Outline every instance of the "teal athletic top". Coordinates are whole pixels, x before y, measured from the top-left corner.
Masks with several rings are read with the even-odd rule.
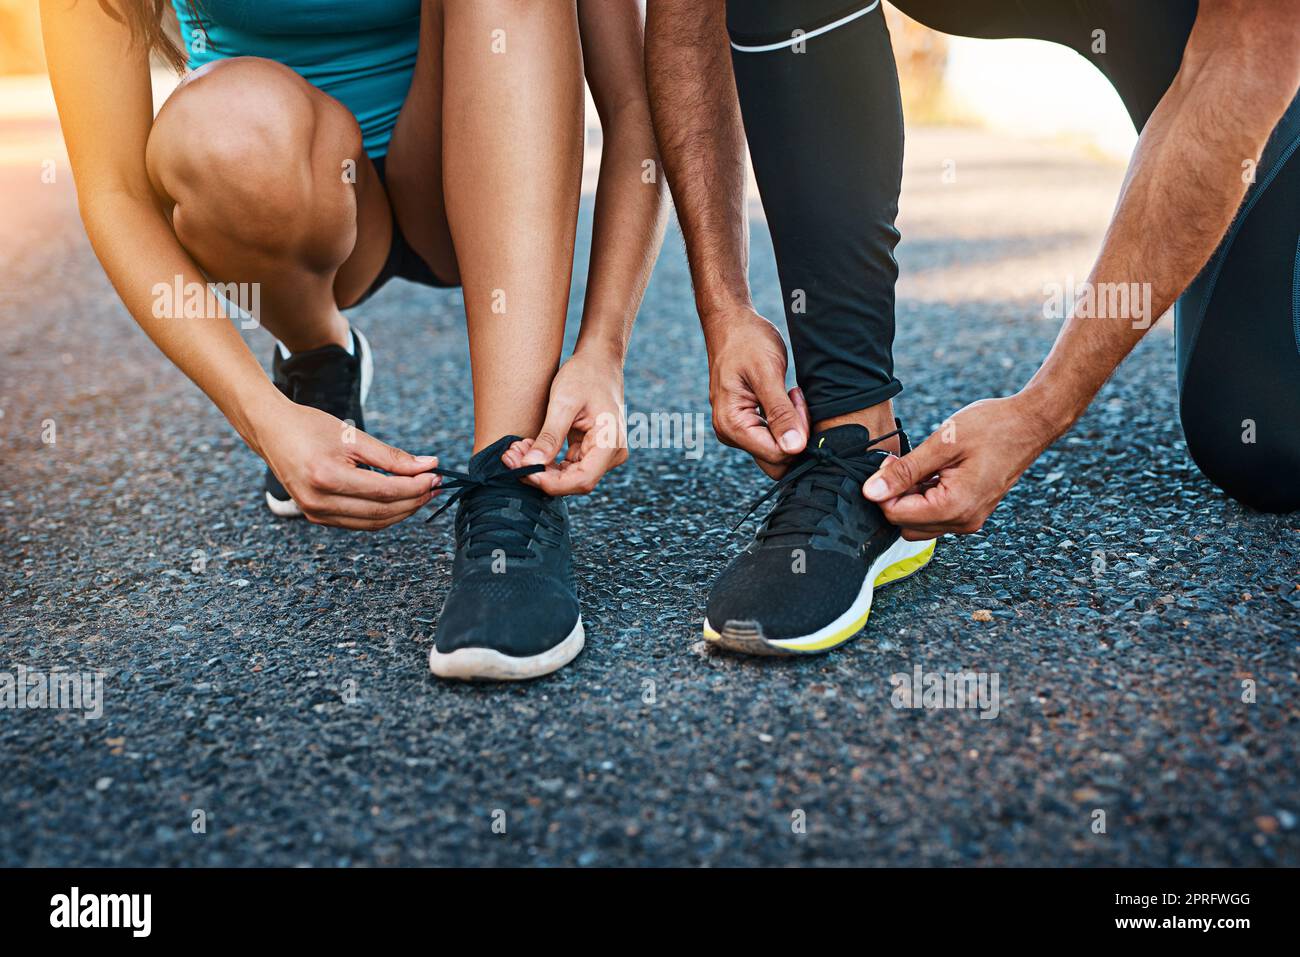
[[[365,151],[372,157],[383,156],[410,85],[418,46],[421,1],[417,0],[195,0],[198,17],[192,16],[189,0],[172,0],[181,27],[181,41],[188,53],[188,66],[193,69],[220,59],[238,56],[254,56],[274,60],[294,70],[311,84],[339,100],[354,114],[362,131]]]

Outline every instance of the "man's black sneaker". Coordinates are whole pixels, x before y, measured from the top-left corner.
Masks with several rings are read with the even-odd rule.
[[[335,344],[297,353],[287,357],[277,343],[272,365],[272,378],[277,388],[292,401],[324,411],[343,421],[350,421],[358,431],[364,431],[363,408],[373,375],[373,360],[368,342],[360,332],[352,329],[353,353]],[[265,503],[276,516],[287,518],[302,516],[301,510],[268,466],[265,473]]]
[[[528,679],[555,671],[573,659],[584,648],[584,631],[576,593],[566,504],[519,479],[542,468],[534,465],[510,470],[500,458],[517,436],[506,436],[472,456],[467,473],[435,469],[446,478],[441,488],[456,490],[439,512],[456,504],[455,533],[456,548],[451,587],[440,615],[430,661],[431,672],[443,678],[502,680]]]
[[[862,485],[884,462],[888,454],[872,447],[895,432],[873,439],[862,425],[842,425],[817,434],[787,472],[755,506],[775,495],[777,500],[752,541],[722,572],[710,594],[703,630],[704,639],[731,649],[756,654],[822,653],[849,641],[865,626],[870,612],[874,588],[906,577],[924,566],[934,553],[935,541],[909,542],[862,493]],[[907,438],[899,431],[904,453],[908,451]]]

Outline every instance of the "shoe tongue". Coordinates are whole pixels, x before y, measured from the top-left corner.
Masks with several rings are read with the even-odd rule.
[[[278,373],[293,382],[291,398],[296,402],[318,408],[341,419],[347,419],[352,415],[351,402],[359,370],[359,360],[341,347],[334,344],[294,354],[280,365]]]
[[[869,431],[863,426],[855,424],[845,424],[825,430],[815,435],[809,443],[810,447],[819,447],[828,448],[838,454],[842,455],[848,452],[856,452],[862,449],[871,438]]]
[[[498,486],[482,486],[468,489],[461,500],[457,518],[458,528],[467,529],[468,539],[481,544],[496,545],[510,549],[527,548],[532,534],[498,525],[493,528],[493,522],[502,520],[513,521],[536,519],[525,503],[546,499],[545,493],[531,485],[511,482]],[[501,456],[512,443],[519,440],[518,436],[506,435],[472,456],[467,468],[468,474],[480,479],[487,479],[509,472],[510,468],[501,460]],[[483,522],[487,522],[487,532],[483,531]],[[469,526],[459,525],[463,521],[469,521]],[[472,513],[476,518],[468,518]]]
[[[281,367],[285,372],[308,373],[340,364],[346,364],[356,360],[355,356],[342,347],[335,344],[331,344],[318,348],[294,353],[283,362]]]
[[[520,436],[508,435],[501,438],[472,456],[468,466],[468,473],[480,477],[489,477],[510,470],[501,460],[501,456],[513,442],[519,441]]]
[[[783,502],[769,521],[769,527],[773,532],[785,527],[816,526],[826,514],[816,508],[798,505],[799,499],[816,501],[825,505],[835,506],[838,495],[833,491],[823,487],[813,488],[812,483],[821,470],[815,469],[795,483],[799,490],[792,488],[782,495]],[[847,424],[828,429],[816,434],[809,443],[809,448],[823,448],[845,457],[852,453],[856,458],[870,438],[869,431],[861,425]],[[767,543],[781,545],[798,544],[805,535],[770,537]]]

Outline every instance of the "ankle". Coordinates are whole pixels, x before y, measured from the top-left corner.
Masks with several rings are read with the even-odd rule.
[[[865,427],[873,438],[893,431],[897,428],[891,401],[887,401],[871,407],[819,420],[813,423],[813,432],[817,433],[840,425],[855,424]],[[893,436],[873,446],[873,448],[900,455],[900,436]]]
[[[352,346],[350,325],[347,318],[336,309],[328,320],[309,329],[280,330],[277,339],[289,353],[303,352],[331,345],[337,345],[351,352]]]

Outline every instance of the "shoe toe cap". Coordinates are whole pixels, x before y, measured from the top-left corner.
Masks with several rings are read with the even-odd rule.
[[[743,553],[732,562],[715,583],[710,595],[706,612],[707,621],[716,630],[730,625],[748,630],[752,628],[769,640],[797,637],[808,634],[831,623],[851,606],[861,590],[863,579],[862,564],[842,553],[808,550],[801,556],[784,549],[765,549],[754,553]]]
[[[500,576],[501,581],[485,580],[460,582],[449,594],[438,621],[435,645],[438,651],[445,654],[461,649],[486,648],[514,657],[527,657],[544,653],[565,640],[573,631],[580,616],[576,598],[557,583],[543,576]]]

